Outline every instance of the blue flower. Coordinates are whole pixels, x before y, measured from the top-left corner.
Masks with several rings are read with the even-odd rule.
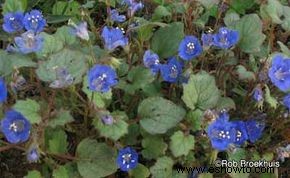
[[[262,101],[263,99],[263,92],[261,88],[262,87],[256,87],[254,90],[253,95],[253,99],[258,102]]]
[[[125,47],[128,43],[128,38],[124,36],[122,30],[121,30],[118,28],[112,28],[105,26],[103,30],[101,35],[105,43],[105,48],[111,51],[118,47],[119,46]]]
[[[199,41],[196,37],[192,36],[187,36],[180,42],[179,47],[179,55],[182,59],[186,60],[190,60],[200,55],[202,51],[202,47]]]
[[[0,104],[6,101],[7,99],[8,92],[7,89],[5,82],[3,79],[3,78],[0,77]]]
[[[8,142],[15,144],[16,143],[21,143],[27,141],[29,138],[30,133],[31,125],[27,119],[20,113],[13,110],[11,110],[6,112],[5,117],[1,122],[1,128]]]
[[[49,87],[54,88],[65,88],[69,86],[74,83],[74,78],[69,72],[67,68],[63,67],[58,67],[54,70],[56,70],[56,80],[53,81],[49,86]]]
[[[114,122],[114,120],[112,116],[108,114],[101,116],[101,121],[106,125],[112,125]]]
[[[87,22],[81,22],[80,24],[76,25],[75,24],[73,30],[72,28],[72,33],[82,39],[88,41],[89,39],[89,35],[87,26]]]
[[[117,163],[122,171],[124,171],[128,172],[128,171],[137,167],[138,163],[138,154],[134,149],[130,147],[126,147],[126,148],[120,150],[117,157]]]
[[[136,12],[142,9],[143,9],[144,6],[142,2],[137,2],[134,0],[123,0],[122,3],[123,4],[125,4],[130,7],[128,9],[128,14],[130,17],[134,15],[135,13]]]
[[[224,114],[220,115],[215,121],[208,126],[207,130],[207,134],[211,141],[212,147],[220,151],[223,151],[227,149],[230,144],[235,142],[237,133],[235,129],[235,124],[232,123],[228,121],[228,116],[225,112]]]
[[[116,85],[118,83],[117,79],[117,75],[114,69],[109,66],[103,65],[95,65],[94,67],[90,69],[88,73],[88,77],[89,89],[93,91],[104,92],[108,92],[112,86]]]
[[[202,37],[201,38],[203,46],[208,47],[213,45],[213,34],[202,34]]]
[[[46,21],[43,17],[42,13],[38,10],[33,10],[25,14],[23,22],[24,24],[24,26],[27,31],[31,30],[35,32],[35,33],[39,33],[39,32],[43,31],[43,30],[46,25]]]
[[[223,27],[224,28],[220,28],[218,33],[214,35],[213,36],[213,45],[220,48],[225,49],[231,48],[233,46],[239,41],[239,32],[235,30],[233,30]]]
[[[167,64],[164,64],[160,66],[160,69],[163,80],[171,83],[175,83],[178,82],[182,73],[182,70],[183,64],[176,59],[175,57],[171,57],[168,62]]]
[[[115,22],[124,22],[126,19],[125,15],[119,15],[119,12],[115,9],[114,9],[110,11],[110,19]]]
[[[19,32],[19,31],[23,30],[24,26],[23,21],[24,16],[23,12],[18,12],[20,11],[16,12],[6,13],[4,16],[4,22],[2,26],[4,31],[8,32],[9,33]]]
[[[39,151],[38,150],[38,146],[37,146],[34,144],[32,144],[29,148],[26,155],[27,161],[30,163],[34,163],[38,161],[40,157]]]
[[[146,50],[148,51],[145,51],[143,58],[143,62],[145,66],[146,67],[151,69],[152,74],[154,74],[155,76],[156,72],[157,74],[160,68],[160,64],[159,57],[156,53],[154,53],[150,50]]]
[[[283,105],[287,107],[288,110],[290,110],[290,94],[287,94],[283,99]]]
[[[255,120],[249,120],[251,121],[246,121],[245,124],[247,132],[248,138],[250,141],[251,142],[253,143],[260,138],[265,127],[265,123],[263,122],[258,122]]]
[[[234,126],[236,133],[234,144],[239,145],[239,146],[243,144],[248,138],[246,127],[245,123],[242,121],[235,121],[231,123],[234,125]]]
[[[286,91],[290,90],[290,59],[287,58],[285,59],[284,60],[282,55],[275,55],[273,58],[271,67],[270,68],[268,72],[268,75],[272,83],[282,91],[286,92]]]
[[[44,38],[39,35],[35,35],[34,32],[30,31],[27,31],[20,36],[22,37],[16,37],[14,38],[16,46],[16,48],[14,47],[10,47],[13,48],[13,51],[17,51],[22,53],[25,54],[31,53],[33,52],[37,52],[41,50],[43,46],[43,44]]]

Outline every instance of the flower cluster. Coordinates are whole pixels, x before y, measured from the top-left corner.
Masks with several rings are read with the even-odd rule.
[[[15,52],[19,52],[25,54],[36,52],[42,49],[43,43],[43,38],[38,34],[43,30],[46,25],[46,21],[43,17],[42,13],[40,11],[36,10],[31,10],[31,11],[24,14],[23,12],[14,12],[8,13],[4,15],[4,22],[2,26],[4,31],[8,33],[24,32],[23,31],[25,28],[26,32],[21,34],[21,35],[14,38],[15,44],[15,46],[9,45],[7,49],[9,51]]]
[[[248,140],[253,143],[258,139],[261,137],[263,129],[264,129],[264,124],[255,120],[245,121],[247,122],[239,121],[229,121],[229,116],[227,113],[223,113],[219,115],[219,116],[215,121],[208,126],[207,133],[213,147],[214,148],[221,151],[228,149],[229,145],[233,144],[239,146],[241,146],[247,140]]]
[[[227,49],[231,48],[232,47],[239,42],[239,32],[235,30],[229,29],[225,27],[223,27],[219,29],[218,33],[214,34],[202,34],[202,38],[203,46],[214,46],[218,48]]]

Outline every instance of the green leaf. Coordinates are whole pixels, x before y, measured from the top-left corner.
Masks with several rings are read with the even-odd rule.
[[[265,100],[270,106],[271,107],[274,109],[276,109],[278,105],[278,101],[273,97],[271,95],[269,87],[266,85],[265,86]]]
[[[249,71],[242,65],[238,65],[236,69],[237,72],[240,80],[241,80],[252,81],[250,80],[255,81],[256,79],[255,74],[253,72]]]
[[[46,141],[45,139],[46,146],[49,152],[51,153],[58,154],[62,154],[67,152],[68,143],[67,142],[67,136],[65,132],[63,130],[59,129],[46,129],[45,136],[46,134]]]
[[[282,42],[279,41],[277,42],[280,47],[282,52],[284,53],[282,54],[288,55],[286,56],[290,57],[290,51],[287,46],[282,43]]]
[[[28,174],[23,178],[42,178],[41,173],[39,171],[35,170],[31,171],[28,171]]]
[[[239,14],[238,14],[234,12],[229,12],[228,14],[227,12],[224,18],[224,23],[225,23],[227,27],[233,27],[234,25],[240,18]]]
[[[290,7],[286,6],[283,6],[283,13],[284,19],[281,25],[282,25],[282,28],[287,31],[290,31]]]
[[[116,152],[112,148],[108,146],[104,143],[99,143],[95,140],[89,139],[83,139],[79,144],[77,148],[76,154],[79,159],[77,162],[78,170],[82,177],[89,178],[98,178],[105,177],[113,173],[117,170],[115,158],[116,156]]]
[[[88,56],[76,50],[64,49],[54,54],[50,56],[49,55],[49,60],[41,63],[36,71],[37,74],[40,80],[47,82],[52,82],[56,80],[57,80],[56,71],[57,68],[66,68],[71,76],[75,79],[74,80],[73,84],[76,84],[82,81],[83,74],[85,74],[87,70],[87,66],[86,61],[88,58]]]
[[[159,158],[155,164],[155,165],[150,168],[150,171],[151,173],[154,178],[168,178],[172,176],[172,168],[174,164],[173,160],[169,157],[164,156],[164,157]]]
[[[165,143],[161,137],[151,136],[152,137],[148,136],[150,137],[145,137],[142,141],[142,146],[144,149],[142,151],[142,156],[147,159],[155,159],[161,156],[162,155],[164,155],[167,148],[167,144]]]
[[[13,107],[15,110],[19,112],[33,124],[35,123],[39,123],[41,120],[41,116],[39,114],[40,106],[36,101],[29,99],[25,99],[27,100],[17,100],[16,104]]]
[[[277,0],[268,0],[268,3],[266,4],[261,5],[261,9],[260,10],[263,18],[264,15],[264,19],[266,17],[269,17],[272,21],[273,23],[280,24],[282,23],[281,17],[283,14],[283,7],[281,3]]]
[[[239,46],[244,52],[249,53],[259,52],[260,51],[260,47],[264,41],[266,37],[262,32],[262,23],[258,15],[256,14],[249,14],[244,16],[240,19],[240,20],[235,23],[234,28],[235,29],[239,31],[239,32],[240,37]]]
[[[160,5],[156,8],[155,9],[152,17],[152,21],[162,21],[162,18],[167,17],[170,19],[171,17],[171,12],[165,7]]]
[[[191,135],[184,135],[183,132],[179,131],[177,131],[170,137],[171,141],[170,144],[170,148],[174,156],[177,157],[184,155],[185,157],[189,152],[190,150],[194,149],[195,140],[193,136]]]
[[[228,151],[228,160],[232,161],[233,160],[238,162],[243,159],[246,159],[246,155],[247,151],[246,150],[241,148],[237,148],[236,150],[232,152]]]
[[[2,6],[3,10],[2,13],[3,15],[9,12],[13,12],[20,11],[24,12],[26,10],[27,6],[27,0],[5,0],[4,4]]]
[[[202,111],[198,109],[197,109],[193,111],[192,110],[187,113],[186,118],[190,123],[191,125],[191,130],[194,131],[201,130],[201,122],[203,115],[203,111]]]
[[[213,175],[210,173],[204,173],[200,174],[198,178],[213,178]]]
[[[130,124],[128,128],[128,134],[122,139],[122,143],[124,143],[126,145],[133,145],[137,143],[139,139],[138,138],[139,134],[140,136],[140,128],[139,124],[135,123],[131,124]]]
[[[51,24],[65,22],[72,18],[73,16],[56,15],[52,15],[50,14],[46,16],[47,23]]]
[[[75,16],[80,15],[80,6],[78,2],[76,1],[71,1],[67,2],[63,1],[58,1],[53,5],[52,10],[52,14],[55,15],[70,15]]]
[[[184,35],[184,28],[183,23],[179,22],[177,22],[170,24],[171,25],[165,27],[161,27],[160,29],[155,32],[152,38],[151,45],[152,50],[157,53],[160,57],[161,58],[167,58],[177,53],[178,47],[181,40],[183,39]]]
[[[245,13],[245,10],[250,9],[255,4],[255,0],[232,0],[230,6],[231,4],[230,8],[234,10],[238,13],[243,14]]]
[[[140,123],[141,125],[148,133],[153,134],[161,134],[166,133],[167,130],[175,126],[182,120],[185,115],[185,110],[181,107],[176,105],[172,102],[168,100],[164,99],[160,97],[152,97],[146,99],[142,101],[138,108],[138,114],[141,119]]]
[[[48,57],[50,55],[59,51],[63,48],[64,44],[58,39],[60,38],[55,37],[52,35],[48,34],[44,32],[41,32],[40,34],[44,39],[44,44],[42,48],[39,52],[37,52],[38,57],[40,58],[44,57]]]
[[[182,99],[189,108],[193,110],[197,108],[204,110],[209,109],[215,107],[220,97],[220,93],[215,83],[215,81],[214,77],[204,72],[203,72],[190,76],[188,83],[183,85],[183,94]]]
[[[118,86],[120,88],[124,90],[130,94],[134,94],[134,93],[137,89],[141,89],[144,87],[145,87],[154,80],[154,77],[149,69],[139,66],[130,70],[129,74],[128,72],[127,80],[125,82],[124,80],[119,83]]]
[[[226,109],[230,110],[228,109],[234,109],[235,111],[236,107],[234,100],[229,97],[220,97],[219,101],[218,102],[217,107],[215,107],[219,110]]]
[[[209,9],[213,7],[211,6],[218,5],[219,1],[220,0],[198,0],[198,2],[202,4],[205,8]]]
[[[94,119],[94,125],[97,130],[98,128],[98,130],[102,136],[113,139],[115,141],[116,141],[126,134],[128,133],[128,124],[123,120],[124,118],[127,119],[127,117],[125,113],[122,113],[114,112],[111,114],[114,119],[114,121],[112,125],[108,125],[103,123],[100,117]]]
[[[71,116],[70,111],[65,110],[61,109],[57,114],[56,117],[49,121],[48,125],[53,128],[57,127],[58,126],[63,126],[67,123],[74,121],[74,118]]]
[[[70,178],[69,175],[69,174],[65,166],[59,166],[58,168],[53,170],[53,173],[52,177],[55,178]]]
[[[133,178],[146,178],[150,176],[150,173],[148,168],[141,164],[138,164],[137,167],[130,171],[130,176],[131,174]]]
[[[83,82],[83,86],[82,91],[86,94],[88,98],[96,107],[100,108],[104,108],[110,104],[112,98],[112,94],[111,90],[105,93],[98,92],[92,91],[88,88],[88,81],[87,76],[85,76]]]
[[[0,50],[0,74],[1,76],[5,76],[10,74],[13,72],[14,68],[31,67],[36,67],[37,65],[36,63],[31,60],[28,56],[16,54],[9,54],[5,51],[4,50]]]
[[[74,35],[72,35],[71,31],[71,27],[65,26],[61,26],[63,27],[58,28],[54,35],[53,36],[57,39],[61,41],[62,41],[63,44],[71,45],[75,43],[76,41],[76,36]]]

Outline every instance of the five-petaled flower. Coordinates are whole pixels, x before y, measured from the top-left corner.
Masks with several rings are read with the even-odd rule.
[[[17,51],[21,53],[26,54],[34,52],[37,52],[41,50],[42,49],[44,40],[43,37],[38,34],[36,34],[32,31],[28,31],[24,33],[19,37],[15,37],[14,39],[16,46],[17,47],[12,47],[11,45],[11,49],[13,49],[13,51]]]
[[[0,104],[6,101],[8,93],[6,85],[4,79],[0,77]]]
[[[24,17],[23,22],[25,28],[28,32],[30,30],[36,32],[34,33],[38,33],[42,31],[46,25],[46,21],[43,17],[42,13],[38,10],[31,10],[31,11],[26,13]]]
[[[239,32],[235,30],[228,29],[228,28],[223,27],[221,28],[220,28],[218,33],[213,35],[213,45],[220,48],[225,49],[231,48],[233,46],[238,43],[239,39]]]
[[[105,26],[103,29],[102,33],[101,35],[105,43],[105,48],[111,51],[120,46],[123,47],[127,45],[128,43],[128,38],[124,36],[124,35],[121,29],[117,28],[114,28]]]
[[[210,138],[212,146],[216,149],[222,151],[226,150],[230,144],[236,141],[236,137],[237,133],[235,129],[235,124],[232,123],[228,121],[229,117],[227,113],[222,113],[215,121],[208,126],[207,131],[208,137]]]
[[[88,71],[88,79],[89,89],[93,91],[104,92],[108,92],[112,86],[116,85],[118,83],[117,76],[117,75],[114,69],[109,66],[103,65],[98,65],[98,64],[96,65]]]
[[[14,12],[6,13],[4,16],[4,22],[2,26],[4,31],[8,32],[9,33],[19,32],[23,30],[24,26],[23,21],[24,16],[23,12],[17,11],[18,12]]]
[[[126,16],[124,15],[120,15],[117,9],[111,9],[110,12],[110,19],[114,22],[124,22],[126,20]]]
[[[20,113],[16,111],[12,110],[10,110],[5,113],[5,117],[4,118],[1,122],[1,129],[5,136],[8,141],[9,142],[14,144],[17,143],[21,143],[27,141],[29,138],[30,133],[31,125],[27,119]]]
[[[143,59],[144,66],[150,69],[153,75],[154,73],[154,75],[159,72],[160,67],[161,63],[160,65],[159,57],[158,55],[150,50],[146,50],[144,54]]]
[[[181,76],[182,72],[183,64],[176,59],[175,57],[171,57],[168,62],[167,64],[164,64],[160,66],[160,69],[163,80],[171,83],[175,83],[178,82]]]
[[[192,36],[187,36],[180,42],[179,46],[179,50],[178,48],[179,55],[182,59],[186,60],[190,60],[198,56],[202,53],[202,47],[199,41],[196,37]]]
[[[278,54],[273,57],[272,64],[268,72],[268,75],[272,83],[282,91],[285,92],[289,90],[290,90],[290,60],[289,58],[285,58],[285,60],[282,55]]]
[[[128,172],[130,170],[135,168],[138,164],[138,154],[134,149],[130,147],[126,147],[126,148],[120,150],[117,157],[117,163],[122,171],[124,171]]]

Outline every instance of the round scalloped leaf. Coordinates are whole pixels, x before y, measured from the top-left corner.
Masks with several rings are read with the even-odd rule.
[[[115,157],[116,157],[116,152],[112,148],[108,146],[104,143],[99,143],[95,140],[91,139],[83,139],[79,144],[77,148],[76,154],[79,159],[77,161],[78,170],[82,177],[89,178],[98,178],[105,177],[115,172],[117,169]]]
[[[138,108],[138,114],[141,119],[140,123],[141,125],[148,133],[153,134],[161,134],[166,133],[167,130],[174,127],[175,126],[182,120],[185,115],[185,110],[181,107],[177,105],[176,105],[172,102],[161,97],[152,97],[146,99],[142,101]]]
[[[40,80],[47,82],[52,82],[56,80],[57,80],[57,68],[63,68],[67,69],[69,73],[74,79],[73,85],[74,84],[81,82],[83,76],[87,70],[87,68],[86,61],[88,57],[84,54],[77,50],[63,49],[63,50],[50,56],[48,61],[42,62],[39,66],[39,67],[36,71],[37,74]]]

